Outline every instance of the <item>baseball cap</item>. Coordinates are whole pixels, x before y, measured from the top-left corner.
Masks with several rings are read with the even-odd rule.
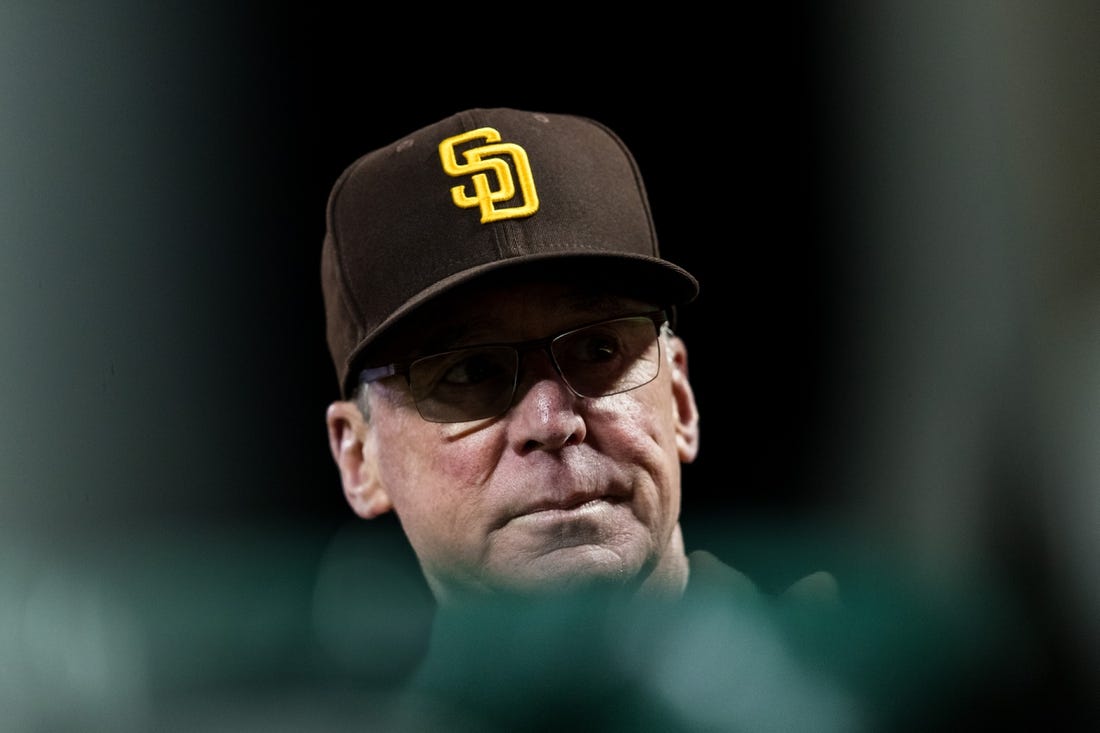
[[[587,117],[499,108],[474,108],[454,114],[360,157],[344,170],[329,193],[321,265],[327,343],[344,399],[354,391],[358,370],[369,364],[371,348],[416,310],[456,288],[485,277],[548,277],[599,282],[671,309],[696,298],[699,283],[688,271],[661,257],[645,187],[635,159],[618,135],[601,123]]]

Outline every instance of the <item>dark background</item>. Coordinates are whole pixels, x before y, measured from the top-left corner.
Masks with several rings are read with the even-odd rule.
[[[691,371],[703,412],[704,448],[686,483],[685,516],[710,516],[716,511],[801,512],[827,500],[825,488],[807,472],[824,426],[823,402],[840,344],[845,272],[829,201],[837,191],[837,171],[826,171],[836,138],[829,62],[819,18],[806,8],[742,10],[738,32],[695,18],[631,39],[615,24],[520,30],[507,50],[491,42],[509,31],[488,28],[482,42],[460,28],[407,28],[408,19],[274,5],[233,10],[179,4],[144,10],[121,3],[79,13],[56,6],[9,11],[14,91],[21,104],[9,113],[26,172],[11,179],[29,223],[9,241],[40,269],[26,304],[52,303],[25,332],[54,349],[51,371],[32,374],[58,403],[91,415],[80,440],[107,484],[89,495],[92,511],[170,511],[196,517],[306,516],[331,525],[348,516],[328,454],[322,416],[336,389],[324,342],[318,264],[327,191],[344,167],[365,152],[465,107],[498,105],[588,115],[609,124],[631,145],[648,183],[664,255],[699,275],[703,295],[681,312],[681,331],[692,347]],[[29,231],[51,247],[18,238]],[[135,483],[159,488],[132,492]]]
[[[367,524],[350,515],[328,452],[323,413],[337,391],[324,340],[318,266],[328,188],[355,157],[466,107],[500,106],[588,115],[613,127],[634,151],[648,187],[663,254],[698,275],[703,292],[679,317],[702,419],[702,453],[685,471],[683,520],[689,548],[708,547],[771,590],[825,567],[856,589],[902,586],[936,607],[974,608],[993,631],[993,659],[1021,670],[1022,681],[993,677],[1000,712],[1048,726],[1055,710],[1079,723],[1088,714],[1100,647],[1097,530],[1100,259],[1097,12],[1089,3],[815,3],[741,7],[712,15],[678,8],[596,20],[590,8],[393,8],[350,14],[320,4],[106,3],[12,3],[0,5],[0,479],[0,598],[7,635],[0,638],[16,726],[130,717],[167,700],[172,719],[258,712],[264,680],[325,679],[335,669],[382,677],[391,669],[347,657],[347,650],[380,641],[354,613],[381,613],[371,589],[412,568],[390,517]],[[910,660],[946,643],[886,613],[867,626],[890,630],[882,651]]]
[[[704,288],[698,301],[682,310],[681,331],[692,346],[691,368],[704,414],[704,450],[687,483],[686,512],[698,515],[738,508],[789,511],[819,499],[820,488],[802,474],[820,424],[842,283],[823,196],[830,186],[824,173],[828,117],[821,94],[829,72],[821,68],[817,18],[809,10],[749,11],[745,21],[771,37],[769,44],[734,42],[726,28],[709,30],[692,22],[693,39],[686,50],[671,37],[640,37],[636,44],[624,42],[622,29],[578,23],[567,33],[520,31],[535,36],[507,51],[444,32],[388,44],[389,24],[370,18],[344,24],[320,13],[269,19],[282,33],[259,37],[228,65],[242,75],[232,96],[255,96],[235,122],[243,124],[252,206],[272,209],[241,249],[255,273],[247,286],[279,316],[256,321],[271,351],[256,355],[256,362],[280,364],[261,377],[288,400],[297,425],[316,424],[334,388],[324,349],[316,263],[328,186],[355,157],[456,111],[474,106],[504,106],[587,115],[611,125],[633,149],[648,183],[664,255],[698,274]],[[332,473],[324,449],[304,464],[297,432],[276,454],[293,462],[276,473],[300,472],[301,484],[283,486],[282,501],[308,511],[343,513],[342,501],[330,492],[301,492],[300,487]]]

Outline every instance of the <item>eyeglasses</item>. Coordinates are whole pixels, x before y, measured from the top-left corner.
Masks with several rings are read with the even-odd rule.
[[[654,380],[658,374],[661,360],[660,331],[668,319],[663,310],[633,316],[616,318],[579,327],[551,337],[515,343],[477,345],[422,357],[409,362],[365,369],[360,374],[360,383],[367,383],[398,374],[406,375],[418,412],[426,421],[444,423],[484,419],[498,416],[510,409],[517,386],[521,352],[546,348],[556,370],[570,390],[581,398],[597,398],[633,390]]]

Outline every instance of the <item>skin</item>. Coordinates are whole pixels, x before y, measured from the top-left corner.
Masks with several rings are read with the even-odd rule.
[[[335,401],[326,412],[330,444],[349,505],[364,519],[395,511],[432,591],[441,605],[501,593],[534,594],[606,586],[652,597],[679,597],[687,582],[689,569],[680,528],[681,464],[693,461],[699,448],[698,411],[688,377],[686,347],[677,336],[665,334],[661,369],[655,381],[626,393],[594,399],[576,397],[562,381],[544,350],[524,355],[516,397],[505,415],[481,421],[441,424],[423,421],[412,402],[404,376],[394,376],[372,384],[368,392],[370,421],[366,420],[355,401]],[[652,304],[624,298],[598,298],[561,284],[524,284],[453,295],[408,324],[406,341],[393,343],[389,351],[403,358],[457,345],[539,338],[604,318],[653,310]]]

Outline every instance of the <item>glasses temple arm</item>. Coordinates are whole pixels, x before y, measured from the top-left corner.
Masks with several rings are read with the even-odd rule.
[[[397,373],[397,364],[389,364],[389,365],[364,369],[360,372],[359,379],[360,383],[367,383],[376,381],[386,377],[391,376]]]

